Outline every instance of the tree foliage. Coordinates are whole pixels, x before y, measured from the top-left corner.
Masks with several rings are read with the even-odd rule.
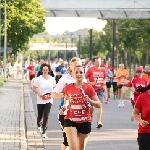
[[[6,1],[7,3],[7,46],[12,48],[14,53],[24,50],[25,50],[26,45],[29,41],[31,37],[35,34],[42,32],[46,29],[45,28],[43,25],[45,22],[44,18],[45,14],[45,10],[43,9],[39,0],[8,0]],[[4,41],[4,0],[1,0],[1,15],[2,19],[1,24],[1,30],[2,36],[1,38],[2,42],[1,42],[3,45]]]
[[[149,46],[150,48],[150,20],[115,20],[115,34],[114,38],[115,44],[115,55],[114,59],[116,64],[121,63],[125,63],[126,67],[128,67],[132,64],[136,64],[143,65],[147,63],[149,63],[150,59],[149,57],[150,53]],[[107,24],[103,30],[99,32],[93,29],[93,38],[92,43],[93,41],[92,47],[93,51],[93,55],[100,55],[104,58],[112,57],[112,20],[107,20]],[[82,42],[81,51],[82,56],[85,57],[89,56],[90,42],[90,38],[83,38],[81,42]],[[88,33],[88,37],[91,35],[89,34]]]

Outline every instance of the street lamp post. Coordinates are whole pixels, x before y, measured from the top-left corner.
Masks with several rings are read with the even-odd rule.
[[[6,48],[7,44],[6,46],[7,40],[7,15],[6,11],[7,13],[6,6],[6,0],[5,1],[4,10],[5,12],[4,16],[5,14],[4,19],[4,82],[6,82]]]
[[[81,42],[80,44],[81,40],[81,37],[80,39],[81,35],[79,35],[79,55],[78,53],[80,59],[80,48]]]
[[[89,55],[90,53],[89,57],[91,61],[92,59],[93,48],[92,43],[92,29],[90,29],[90,50]]]
[[[50,65],[50,50],[48,50],[48,62]]]
[[[115,37],[116,27],[116,23],[114,19],[113,18],[112,25],[112,67],[114,67],[114,53],[115,41]]]

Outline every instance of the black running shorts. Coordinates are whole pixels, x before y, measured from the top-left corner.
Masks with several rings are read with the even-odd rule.
[[[150,150],[150,133],[139,133],[138,135],[138,139],[136,140],[138,140],[139,150]]]
[[[78,132],[83,134],[87,134],[91,132],[91,122],[77,123],[72,121],[68,119],[65,119],[64,122],[64,127],[76,127],[76,128]]]

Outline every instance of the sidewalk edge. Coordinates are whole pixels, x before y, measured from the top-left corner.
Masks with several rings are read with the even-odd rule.
[[[27,150],[26,136],[25,133],[25,121],[24,108],[24,104],[23,89],[23,82],[21,82],[21,90],[20,105],[20,150]]]

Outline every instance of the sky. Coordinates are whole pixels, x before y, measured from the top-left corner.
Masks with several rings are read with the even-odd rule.
[[[106,23],[105,21],[95,18],[74,18],[64,17],[66,18],[62,17],[46,17],[45,19],[46,23],[45,24],[46,30],[49,34],[53,35],[57,34],[61,34],[65,32],[67,30],[69,30],[69,32],[77,31],[77,30],[85,28],[90,28],[88,29],[92,28],[95,29],[99,31],[103,29]]]

